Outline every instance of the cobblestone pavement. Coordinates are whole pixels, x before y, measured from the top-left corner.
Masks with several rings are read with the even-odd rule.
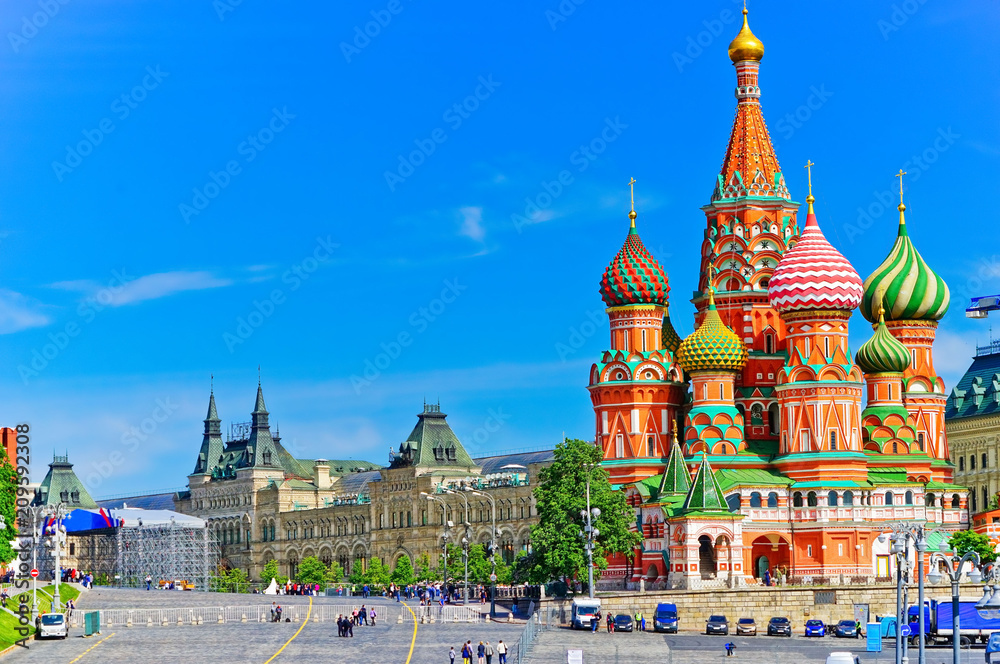
[[[326,661],[347,662],[354,664],[402,664],[406,661],[414,631],[413,624],[390,622],[354,628],[354,638],[338,638],[335,623],[239,623],[160,627],[104,628],[102,634],[83,639],[79,628],[65,641],[29,641],[30,649],[15,651],[3,661],[15,664],[66,664],[79,658],[74,664],[207,664],[265,663],[302,627],[298,635],[275,660],[273,664]],[[454,645],[457,653],[465,640],[515,643],[524,628],[523,624],[486,623],[474,624],[436,624],[417,625],[417,634],[411,664],[446,664],[448,648]],[[143,591],[104,589],[90,592],[79,605],[81,610],[101,608],[150,608],[241,605],[274,600],[272,596],[208,594],[176,591]],[[277,597],[281,604],[308,604],[308,597]],[[318,597],[313,600],[321,603],[344,604],[346,597]],[[390,600],[370,598],[366,603],[387,606]]]

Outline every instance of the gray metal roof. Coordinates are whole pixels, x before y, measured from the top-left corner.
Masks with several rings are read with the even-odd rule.
[[[542,463],[548,463],[554,460],[554,450],[547,450],[543,451],[522,453],[479,458],[474,459],[475,463],[482,467],[482,474],[490,474],[504,472],[509,472],[501,468],[506,465],[521,465],[527,467],[531,464]]]
[[[158,494],[154,494],[133,496],[121,498],[97,501],[98,506],[106,509],[121,508],[126,505],[130,508],[135,508],[147,510],[174,510],[174,504],[173,499],[174,493],[162,493]]]

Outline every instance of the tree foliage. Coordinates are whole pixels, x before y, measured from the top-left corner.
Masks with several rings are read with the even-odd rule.
[[[316,556],[307,556],[299,564],[297,570],[296,580],[300,583],[311,585],[320,584],[324,584],[327,568]]]
[[[372,587],[381,588],[389,585],[390,581],[390,569],[377,557],[371,557],[368,567],[365,571],[363,577],[365,583]]]
[[[974,551],[978,553],[982,562],[994,562],[997,558],[997,554],[990,542],[989,537],[971,530],[959,531],[952,535],[948,542],[949,546],[960,556],[970,551]]]
[[[419,582],[431,582],[439,580],[440,576],[432,566],[431,556],[427,551],[418,556],[416,564],[416,580]]]
[[[287,581],[287,577],[281,575],[280,576],[278,562],[273,559],[266,562],[261,573],[261,580],[266,586],[270,584],[272,579],[275,579],[278,585],[284,585]]]
[[[16,502],[19,479],[17,472],[5,452],[0,463],[0,513],[5,527],[0,530],[0,563],[10,563],[17,555],[11,543],[16,540],[18,535],[15,525],[16,515]]]
[[[223,566],[219,566],[210,578],[209,583],[210,590],[216,592],[241,593],[248,593],[250,590],[250,579],[243,570],[239,568],[227,569]]]
[[[553,579],[587,578],[587,557],[581,532],[585,526],[581,512],[586,510],[587,502],[585,491],[589,475],[591,508],[598,508],[601,514],[593,522],[599,533],[593,554],[595,578],[607,567],[606,555],[623,554],[631,558],[642,540],[641,534],[630,529],[635,517],[622,492],[612,489],[607,471],[600,466],[603,452],[592,443],[576,439],[567,439],[556,446],[554,464],[541,470],[535,493],[539,523],[532,527],[531,541],[534,554],[527,575],[530,582],[543,583]]]
[[[435,575],[436,578],[442,580],[446,583],[464,578],[463,559],[463,552],[461,548],[450,541],[447,545],[447,565],[445,565],[445,557],[443,553],[438,556],[438,565]],[[447,578],[444,578],[445,574],[445,567],[447,567]]]
[[[392,582],[399,586],[405,586],[415,583],[415,575],[411,560],[409,556],[404,554],[397,561],[390,578]]]
[[[341,583],[344,577],[344,570],[338,561],[331,561],[331,562],[326,571],[324,578],[327,585]]]

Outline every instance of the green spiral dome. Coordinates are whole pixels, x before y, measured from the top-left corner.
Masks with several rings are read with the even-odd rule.
[[[681,340],[673,326],[670,319],[669,312],[666,312],[663,318],[661,336],[662,348],[676,354],[681,344]]]
[[[864,282],[864,294],[860,307],[861,315],[874,324],[877,320],[880,299],[886,307],[885,318],[892,320],[940,320],[948,310],[950,302],[949,290],[943,279],[930,268],[917,251],[908,235],[904,217],[905,205],[899,204],[900,219],[897,239],[890,254],[883,262]]]
[[[866,373],[900,373],[904,371],[910,366],[911,358],[910,351],[890,333],[885,324],[884,317],[880,316],[873,336],[860,347],[855,357],[856,363]]]

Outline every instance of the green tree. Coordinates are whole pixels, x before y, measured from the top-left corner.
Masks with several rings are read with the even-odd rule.
[[[341,583],[344,577],[344,570],[338,561],[331,561],[325,573],[324,580],[327,585],[331,585]]]
[[[366,583],[366,574],[360,563],[356,563],[351,573],[348,578],[348,581],[352,584],[361,586]]]
[[[316,556],[306,556],[300,563],[297,570],[297,576],[296,580],[300,583],[312,585],[324,583],[327,570],[326,566]]]
[[[413,584],[415,580],[415,576],[414,571],[410,557],[404,554],[399,559],[391,575],[391,581],[397,585],[403,586]]]
[[[416,580],[419,582],[437,581],[440,577],[432,566],[431,556],[427,551],[419,555],[417,559],[416,570]]]
[[[279,575],[279,568],[276,560],[273,559],[266,562],[261,573],[261,580],[265,585],[269,585],[272,579],[278,579]]]
[[[990,542],[988,536],[969,530],[955,532],[948,541],[949,546],[960,556],[970,551],[974,551],[978,553],[982,562],[994,562],[997,558],[997,554]]]
[[[602,459],[602,451],[592,443],[576,439],[567,439],[557,445],[553,464],[539,472],[539,486],[534,490],[540,523],[533,526],[531,539],[534,555],[528,577],[531,582],[542,583],[555,579],[587,578],[587,562],[583,539],[579,533],[585,528],[582,513],[587,507],[585,491],[589,476],[591,508],[599,508],[600,514],[592,523],[599,531],[593,555],[595,580],[607,566],[606,555],[625,554],[630,560],[642,540],[641,534],[630,529],[635,519],[634,511],[626,504],[624,493],[611,488],[607,471],[599,465]]]
[[[529,582],[530,573],[535,565],[535,560],[534,555],[523,550],[516,552],[511,571],[511,578],[513,583],[524,583]]]
[[[491,564],[485,553],[485,545],[481,544],[473,544],[469,550],[469,581],[473,584],[490,584],[489,577],[492,570]]]
[[[16,514],[16,502],[19,486],[19,475],[9,459],[4,452],[3,459],[0,463],[0,516],[3,520],[4,528],[0,529],[0,563],[10,563],[17,555],[11,544],[18,536],[17,530],[15,526]],[[25,497],[30,498],[27,494],[27,486],[21,492]]]
[[[438,556],[438,564],[436,577],[446,582],[453,581],[460,578],[464,578],[464,569],[460,572],[460,568],[463,568],[463,550],[454,543],[449,542],[447,546],[447,565],[448,579],[444,578],[445,559],[443,553]]]
[[[240,593],[245,593],[249,592],[249,578],[243,570],[239,568],[228,570],[220,565],[210,578],[209,585],[211,591],[217,592]]]
[[[363,577],[370,587],[381,588],[387,586],[390,582],[390,571],[386,565],[377,557],[371,557],[368,567]]]

